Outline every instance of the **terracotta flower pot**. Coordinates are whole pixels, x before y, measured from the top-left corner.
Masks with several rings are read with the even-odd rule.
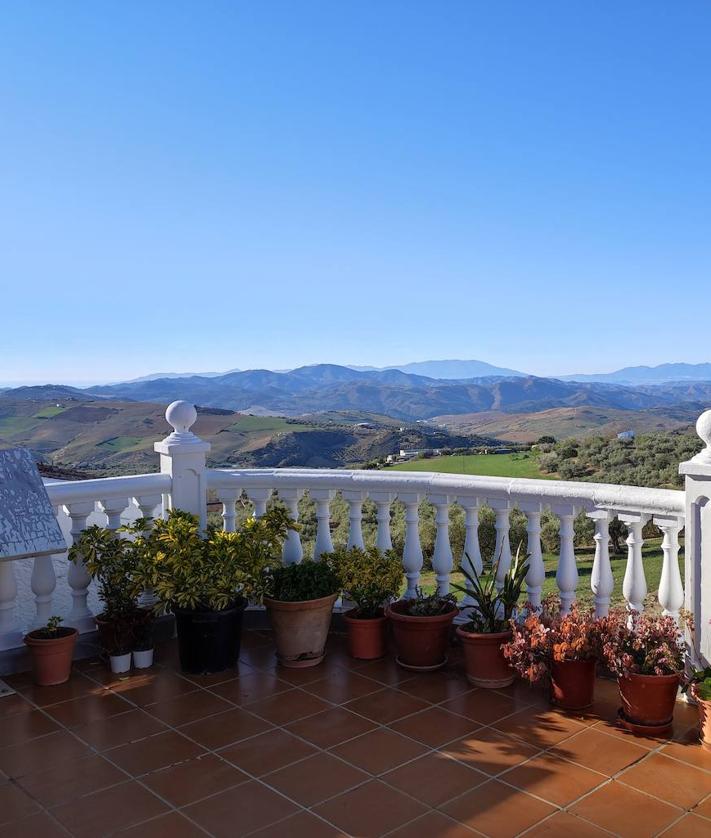
[[[617,678],[622,703],[620,721],[632,730],[636,727],[649,728],[648,733],[662,734],[670,728],[680,681],[680,674],[662,676],[631,674],[630,676]]]
[[[397,654],[397,663],[404,668],[417,671],[426,671],[438,669],[446,664],[452,622],[458,611],[455,607],[448,613],[429,617],[421,616],[412,616],[404,613],[407,606],[405,602],[399,601],[391,604],[386,612],[391,621]]]
[[[386,654],[386,641],[387,617],[383,615],[372,618],[362,618],[358,616],[357,611],[348,611],[343,616],[347,631],[347,645],[349,654],[355,659],[370,660],[381,658]]]
[[[702,747],[711,752],[711,700],[707,700],[700,698],[696,689],[695,685],[692,685],[690,691],[692,696],[697,703],[699,713],[700,727],[700,738]]]
[[[65,683],[70,677],[73,654],[78,634],[77,629],[68,627],[58,629],[58,636],[53,638],[43,638],[40,630],[32,631],[25,636],[24,641],[31,653],[34,679],[36,684],[40,686],[49,686]]]
[[[314,600],[287,602],[266,598],[264,602],[274,631],[279,663],[289,668],[307,668],[318,664],[325,658],[325,646],[330,625],[333,606],[337,598],[337,593]]]
[[[596,659],[590,659],[565,661],[553,661],[551,668],[551,701],[559,707],[569,710],[581,710],[593,705],[596,667]]]
[[[507,686],[514,682],[515,674],[504,655],[501,647],[512,639],[512,631],[494,633],[473,633],[465,631],[459,626],[456,632],[461,641],[464,653],[466,674],[469,682],[475,686],[487,688],[497,688]]]

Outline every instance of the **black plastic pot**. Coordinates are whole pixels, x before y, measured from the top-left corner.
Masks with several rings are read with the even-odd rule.
[[[176,621],[181,669],[189,674],[203,674],[223,671],[236,665],[240,649],[242,618],[246,603],[242,601],[220,611],[201,609],[173,609]]]

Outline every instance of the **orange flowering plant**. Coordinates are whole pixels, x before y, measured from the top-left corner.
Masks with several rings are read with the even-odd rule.
[[[588,660],[599,656],[601,622],[595,618],[592,609],[580,607],[574,602],[568,615],[561,615],[558,598],[554,595],[545,598],[540,611],[529,603],[523,610],[522,618],[511,621],[513,636],[511,641],[503,646],[504,655],[520,676],[533,683],[550,677],[552,662]]]

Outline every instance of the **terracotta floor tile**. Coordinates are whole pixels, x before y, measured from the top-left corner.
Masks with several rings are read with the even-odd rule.
[[[485,782],[488,778],[483,774],[451,759],[440,753],[430,753],[382,775],[381,780],[413,796],[428,806],[435,807]]]
[[[181,677],[200,687],[211,689],[216,686],[256,672],[253,668],[241,661],[238,661],[235,666],[220,672],[201,674],[196,674],[181,672]]]
[[[454,800],[442,807],[445,813],[456,820],[493,838],[506,838],[517,835],[556,811],[554,807],[494,780],[490,781]]]
[[[499,733],[491,729],[482,729],[440,748],[442,752],[473,768],[480,770],[489,775],[494,776],[521,763],[539,753],[539,749],[516,738]]]
[[[602,733],[605,733],[623,741],[630,742],[649,751],[657,748],[672,740],[670,735],[659,737],[646,736],[633,733],[627,730],[620,725],[615,716],[615,720],[605,720],[597,722],[592,729]]]
[[[36,771],[57,767],[66,761],[80,759],[91,754],[89,748],[77,740],[67,732],[60,730],[26,742],[0,749],[0,770],[10,777],[17,778]]]
[[[399,689],[423,700],[436,704],[446,701],[474,689],[460,672],[446,670],[429,673],[416,674],[414,678],[405,681]]]
[[[620,775],[619,781],[634,788],[660,798],[669,803],[685,809],[690,809],[711,793],[711,774],[687,764],[678,762],[660,754],[651,754]]]
[[[304,687],[314,682],[330,676],[342,673],[346,667],[343,666],[343,661],[336,658],[329,658],[328,656],[318,665],[313,667],[299,668],[295,668],[285,667],[280,665],[274,670],[279,678],[288,682],[295,686]]]
[[[104,689],[78,671],[73,671],[69,680],[63,684],[52,686],[37,686],[32,682],[21,691],[30,700],[40,707],[46,707],[56,703],[75,699],[90,694],[100,694]]]
[[[186,808],[185,814],[217,838],[231,838],[253,832],[283,819],[297,811],[297,807],[283,797],[257,781],[250,781]]]
[[[183,694],[195,691],[196,687],[193,683],[172,673],[164,671],[151,671],[146,673],[133,675],[129,678],[124,679],[111,687],[112,691],[129,701],[141,707],[169,700]]]
[[[104,752],[109,759],[134,776],[138,776],[176,763],[195,758],[204,753],[204,749],[178,733],[173,731],[167,731],[157,735]]]
[[[292,689],[269,698],[244,705],[246,709],[274,724],[279,725],[287,724],[307,716],[326,710],[331,706],[317,697],[299,689]]]
[[[699,817],[694,814],[687,814],[667,830],[663,834],[664,838],[711,838],[711,822]]]
[[[416,800],[390,788],[377,780],[373,780],[362,786],[345,793],[316,807],[314,811],[348,834],[364,838],[382,835],[426,812],[426,808]]]
[[[217,713],[231,709],[231,704],[218,696],[204,690],[184,694],[146,707],[147,712],[167,724],[174,727],[186,725]]]
[[[475,833],[467,827],[460,823],[454,821],[440,812],[431,811],[389,834],[388,838],[422,838],[426,836],[430,838],[474,838]]]
[[[29,794],[47,808],[64,803],[109,786],[125,782],[127,778],[123,772],[98,755],[92,755],[83,759],[66,761],[59,770],[52,768],[31,773],[21,778],[18,782]]]
[[[389,729],[379,728],[374,730],[331,749],[333,753],[346,760],[357,767],[374,775],[379,775],[415,758],[424,754],[428,750],[425,746],[399,734]]]
[[[584,726],[555,710],[533,707],[518,712],[513,715],[495,722],[494,727],[501,732],[517,736],[532,745],[542,748],[549,747],[585,730]]]
[[[315,753],[317,749],[280,729],[273,729],[260,735],[220,750],[220,756],[253,776],[261,776],[302,759]]]
[[[308,812],[302,811],[285,819],[253,833],[253,838],[345,838],[345,834],[339,829]]]
[[[521,679],[516,679],[513,683],[507,687],[499,688],[495,690],[485,690],[485,692],[492,692],[496,694],[501,695],[508,699],[513,703],[514,711],[523,709],[533,706],[550,707],[549,691],[547,687],[541,684],[532,684]]]
[[[561,760],[560,758],[547,752],[514,768],[500,778],[508,783],[561,807],[569,805],[584,794],[589,792],[607,780],[605,776],[578,765]]]
[[[477,723],[465,717],[457,715],[437,707],[430,708],[393,723],[390,727],[401,734],[406,735],[431,747],[435,747],[469,734],[481,726]]]
[[[128,711],[132,708],[130,704],[108,690],[101,690],[100,692],[50,706],[46,708],[46,712],[61,725],[71,728],[93,721],[107,719],[120,713]]]
[[[184,816],[176,812],[169,812],[168,814],[162,815],[129,828],[117,834],[122,838],[204,838],[205,832],[192,823]]]
[[[0,784],[0,825],[18,821],[38,811],[39,807],[28,793],[10,781],[5,781]]]
[[[341,669],[323,678],[305,685],[304,689],[327,701],[338,705],[382,689],[382,684],[348,669]]]
[[[28,838],[28,836],[37,836],[37,838],[67,838],[67,832],[47,813],[41,811],[24,819],[3,825],[2,830],[2,838]]]
[[[239,657],[240,661],[251,667],[258,669],[276,669],[278,662],[273,644],[268,644],[256,647],[246,647],[241,649]]]
[[[271,728],[271,724],[239,708],[234,708],[180,727],[180,731],[190,738],[195,740],[209,750],[213,750],[224,747],[251,736],[265,732]]]
[[[276,771],[262,777],[262,781],[303,806],[311,806],[336,795],[368,779],[369,775],[342,761],[328,754],[318,753],[302,761]]]
[[[26,712],[20,711],[14,715],[0,716],[0,748],[26,741],[59,729],[59,725],[40,710],[30,710]],[[8,698],[1,698],[0,705]],[[23,703],[29,708],[30,704]]]
[[[529,831],[525,833],[527,838],[602,838],[609,837],[609,832],[603,830],[589,822],[565,812],[558,812],[535,826]]]
[[[65,804],[52,810],[52,814],[77,838],[93,838],[106,834],[109,824],[112,832],[132,825],[167,811],[167,807],[155,796],[135,782],[126,783],[97,792],[82,798],[80,806],[73,802]]]
[[[354,670],[360,674],[378,681],[387,686],[397,686],[412,679],[416,675],[412,671],[406,670],[398,665],[392,657],[388,657],[382,659],[354,666]]]
[[[633,764],[649,753],[647,749],[641,747],[630,741],[616,737],[612,737],[593,729],[588,729],[568,739],[553,747],[551,752],[555,755],[559,756],[606,775],[612,776],[627,767]]]
[[[90,745],[98,750],[103,750],[142,739],[167,729],[163,723],[140,709],[132,709],[127,712],[112,716],[108,723],[104,720],[98,720],[74,728],[74,733]]]
[[[233,703],[241,706],[257,701],[261,701],[292,688],[289,683],[278,678],[275,672],[264,672],[252,671],[247,674],[212,687],[211,691],[223,698]]]
[[[711,820],[711,796],[702,802],[697,805],[694,810],[694,814],[699,815]]]
[[[491,724],[515,712],[517,708],[512,699],[507,698],[499,693],[491,690],[478,689],[471,692],[461,694],[443,703],[441,707],[451,712],[468,717],[482,724]]]
[[[212,754],[208,754],[152,773],[143,778],[143,782],[160,797],[177,807],[186,806],[208,796],[244,782],[250,779],[243,772]]]
[[[369,731],[376,727],[373,723],[341,707],[335,707],[285,726],[286,730],[310,742],[320,748],[330,748]]]
[[[386,688],[379,691],[347,703],[346,708],[381,724],[389,724],[405,716],[427,708],[428,704],[422,700],[390,688]]]
[[[24,714],[36,712],[34,707],[27,698],[17,691],[15,694],[8,695],[2,698],[0,702],[0,720],[4,720],[9,717],[14,717],[20,714]]]
[[[711,750],[704,749],[699,742],[697,731],[690,731],[689,735],[686,739],[679,742],[670,742],[661,749],[661,753],[665,755],[705,770],[711,772]]]
[[[682,811],[613,780],[572,806],[571,813],[579,816],[624,838],[637,838],[644,835],[656,835],[679,817]]]

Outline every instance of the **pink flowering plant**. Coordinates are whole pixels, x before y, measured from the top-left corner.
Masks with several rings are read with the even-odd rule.
[[[644,675],[670,675],[682,673],[684,667],[684,647],[682,633],[675,619],[669,616],[643,614],[636,611],[617,608],[601,621],[601,645],[602,655],[609,669],[620,678],[635,674]]]
[[[503,654],[520,676],[532,683],[537,682],[550,677],[553,662],[577,661],[593,659],[599,656],[601,621],[596,619],[591,609],[580,607],[574,602],[568,614],[562,616],[557,596],[546,597],[540,611],[529,603],[524,610],[526,614],[524,620],[511,620],[512,640],[503,646]]]

